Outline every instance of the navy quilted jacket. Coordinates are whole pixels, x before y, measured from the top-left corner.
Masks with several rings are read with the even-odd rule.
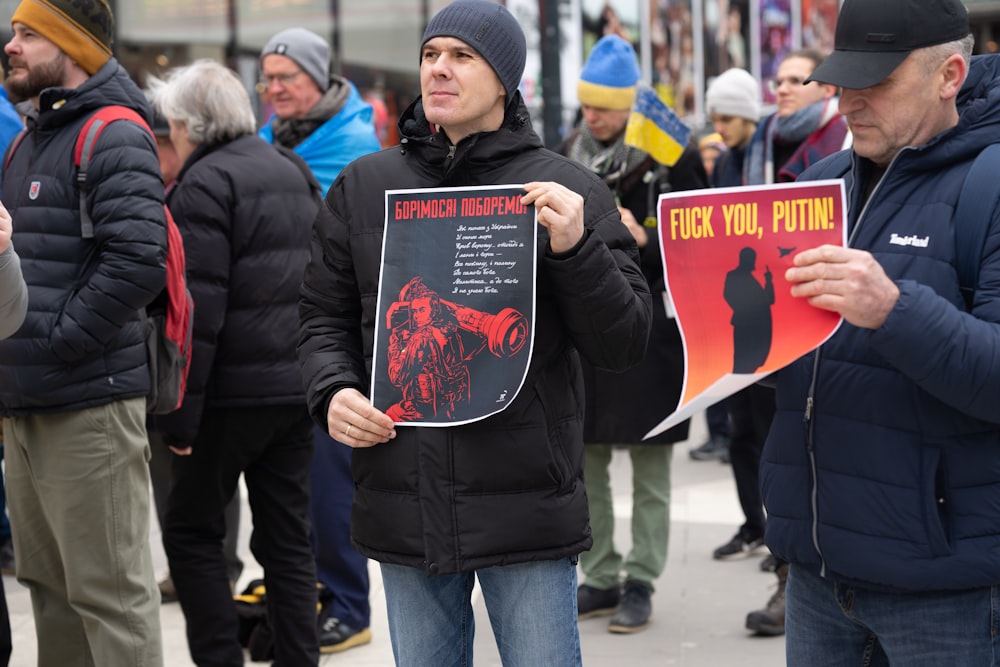
[[[149,378],[143,334],[138,313],[165,287],[166,228],[163,207],[163,187],[154,140],[146,130],[128,121],[111,123],[96,142],[88,174],[88,205],[94,225],[93,238],[82,238],[73,150],[79,132],[88,117],[101,106],[116,104],[133,108],[148,119],[151,115],[144,95],[113,58],[77,89],[49,88],[40,94],[40,112],[28,115],[28,132],[3,173],[4,203],[13,215],[15,243],[29,290],[29,308],[25,323],[12,338],[0,342],[0,408],[6,415],[71,410],[149,394]]]
[[[972,314],[965,311],[955,267],[955,226],[968,222],[952,219],[958,194],[973,159],[984,145],[1000,140],[1000,57],[975,57],[959,100],[960,122],[925,145],[904,149],[893,161],[862,211],[859,181],[871,165],[857,156],[847,177],[850,245],[870,251],[900,289],[900,299],[882,327],[874,332],[845,324],[818,350],[778,373],[777,411],[762,459],[761,480],[768,517],[766,543],[779,555],[836,581],[892,591],[958,590],[1000,583],[1000,218],[996,211],[989,226]],[[813,403],[807,420],[807,396]]]

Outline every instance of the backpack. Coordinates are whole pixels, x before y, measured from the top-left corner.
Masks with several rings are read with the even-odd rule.
[[[274,660],[274,635],[268,615],[267,598],[265,584],[263,579],[254,579],[247,586],[240,595],[234,595],[234,602],[238,624],[238,640],[241,646],[249,651],[251,661],[257,662]]]
[[[995,177],[1000,167],[1000,144],[990,144],[981,150],[967,174],[958,198],[953,218],[957,220],[972,220],[971,224],[957,225],[955,238],[956,254],[956,269],[959,279],[959,285],[967,310],[971,312],[988,227],[1000,198],[1000,181]],[[841,151],[820,162],[815,172],[816,180],[842,178],[851,168],[851,151]]]
[[[238,624],[237,637],[240,645],[248,651],[252,662],[270,661],[274,659],[275,638],[268,609],[268,598],[264,579],[251,580],[241,594],[233,596]],[[317,628],[320,628],[329,614],[328,605],[317,603]],[[322,583],[317,583],[317,588],[323,588]]]
[[[191,360],[193,329],[193,300],[187,285],[183,241],[169,208],[164,204],[167,232],[166,282],[164,290],[145,308],[139,312],[143,326],[150,377],[150,392],[147,398],[147,413],[152,414],[167,414],[179,408],[183,402]],[[146,129],[155,142],[155,136],[145,120],[135,111],[124,106],[112,105],[101,108],[88,119],[78,135],[74,150],[74,164],[77,168],[77,184],[80,201],[81,237],[93,238],[94,226],[87,207],[87,173],[95,144],[102,131],[113,121],[128,120]],[[5,170],[27,131],[23,130],[11,142],[4,161]]]

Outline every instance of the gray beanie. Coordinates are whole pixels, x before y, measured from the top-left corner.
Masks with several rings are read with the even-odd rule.
[[[760,117],[760,96],[757,82],[750,73],[745,70],[737,68],[731,68],[722,73],[711,82],[706,92],[706,110],[709,115],[721,115],[738,117],[757,122]]]
[[[324,39],[309,30],[299,27],[294,27],[282,31],[276,34],[267,42],[260,55],[261,61],[266,55],[275,54],[286,56],[296,62],[307,75],[317,83],[321,91],[326,92],[329,86],[330,74],[330,47]]]
[[[442,36],[457,38],[474,48],[494,70],[505,89],[509,105],[514,98],[524,71],[526,59],[526,42],[524,33],[515,19],[504,6],[488,0],[456,0],[437,13],[428,24],[421,43],[421,48],[432,38]]]

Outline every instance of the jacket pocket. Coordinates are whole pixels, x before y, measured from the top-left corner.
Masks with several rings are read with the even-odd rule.
[[[923,501],[928,547],[932,556],[944,556],[952,553],[950,541],[950,511],[945,463],[938,447],[928,447],[924,447],[921,497]]]

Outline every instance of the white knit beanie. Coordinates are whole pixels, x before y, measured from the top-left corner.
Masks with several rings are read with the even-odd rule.
[[[760,101],[759,88],[757,82],[750,73],[745,70],[737,68],[731,68],[714,79],[706,91],[706,110],[709,115],[735,116],[757,122],[760,117]]]

